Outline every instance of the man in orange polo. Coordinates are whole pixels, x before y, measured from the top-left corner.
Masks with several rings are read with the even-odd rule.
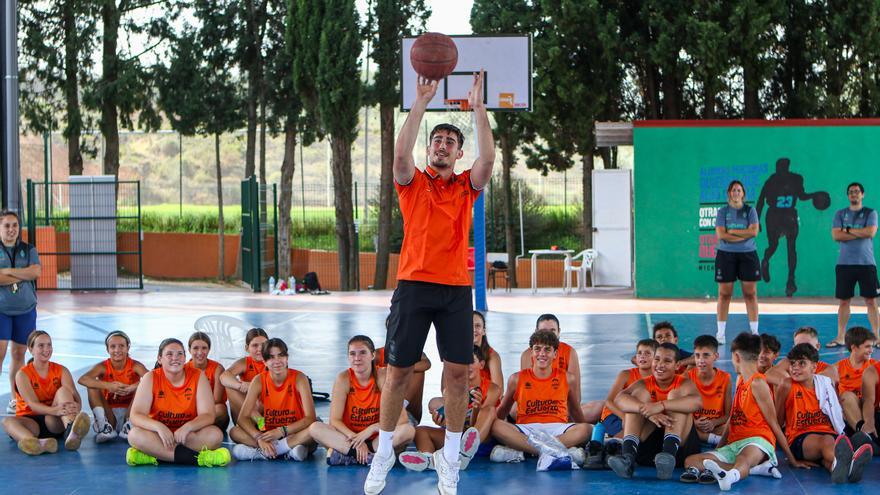
[[[455,494],[457,490],[460,442],[468,401],[468,366],[473,360],[472,300],[471,283],[467,266],[468,246],[473,204],[491,177],[495,154],[493,137],[482,93],[483,74],[475,74],[468,102],[475,115],[475,127],[479,153],[471,169],[458,174],[454,172],[455,163],[463,156],[464,137],[459,129],[449,124],[440,124],[432,130],[427,147],[427,165],[423,171],[416,168],[413,152],[426,107],[436,93],[439,83],[418,77],[416,98],[396,141],[393,174],[404,223],[404,238],[399,261],[398,284],[393,296],[385,347],[385,357],[388,368],[381,401],[379,443],[364,486],[365,495],[376,495],[384,489],[386,476],[395,463],[392,435],[414,367],[420,359],[430,327],[434,324],[439,355],[443,363],[444,387],[443,392],[446,422],[445,446],[434,454],[434,464],[439,477],[438,488],[441,495]]]

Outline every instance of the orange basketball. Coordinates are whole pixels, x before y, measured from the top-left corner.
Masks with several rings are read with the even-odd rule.
[[[441,80],[450,74],[456,67],[458,56],[457,48],[453,40],[449,36],[439,33],[427,32],[417,38],[412,47],[410,53],[411,62],[414,69],[418,74],[430,80]]]

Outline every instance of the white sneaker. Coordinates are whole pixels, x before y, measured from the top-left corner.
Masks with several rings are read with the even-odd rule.
[[[378,456],[374,456],[373,461],[370,466],[370,470],[366,478],[364,486],[364,495],[377,495],[381,493],[386,484],[386,477],[388,473],[394,466],[396,460],[393,454],[384,459]]]
[[[716,331],[716,340],[718,341],[719,345],[724,345],[726,344],[725,333],[724,331]]]
[[[96,443],[104,443],[111,440],[115,439],[117,437],[117,433],[109,423],[104,421],[102,425],[100,425],[96,421],[94,424],[94,428],[96,432],[96,436],[95,437]]]
[[[729,472],[723,469],[714,461],[710,459],[705,459],[703,462],[704,467],[710,471],[718,483],[721,491],[729,491],[731,488],[733,483]]]
[[[8,414],[13,414],[13,416],[16,412],[16,405],[17,403],[15,398],[14,398],[9,401],[9,402],[7,406],[6,411]]]
[[[473,427],[469,427],[462,435],[460,445],[459,461],[460,463],[460,470],[465,470],[475,455],[480,445],[480,435],[478,430]]]
[[[299,462],[301,462],[307,459],[309,455],[308,448],[304,445],[300,444],[295,446],[286,454],[287,458]]]
[[[132,424],[131,424],[130,420],[124,423],[121,429],[118,434],[119,438],[126,440],[128,435],[132,428]]]
[[[524,461],[524,453],[520,451],[501,445],[496,445],[490,453],[490,461],[501,463],[516,463]]]
[[[583,466],[584,462],[585,462],[586,454],[584,449],[579,447],[572,447],[567,450],[570,456],[573,463],[577,464],[579,466]]]
[[[443,454],[443,449],[439,449],[433,453],[434,464],[438,477],[438,483],[437,485],[440,495],[457,495],[457,484],[459,480],[459,466],[452,465],[448,462]]]
[[[267,460],[261,449],[242,444],[235,444],[232,450],[232,457],[239,461]]]
[[[406,469],[418,472],[420,472],[433,467],[432,465],[433,459],[433,455],[428,453],[415,451],[404,451],[398,456],[398,460]]]

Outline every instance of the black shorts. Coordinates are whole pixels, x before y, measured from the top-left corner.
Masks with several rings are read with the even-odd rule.
[[[654,457],[663,450],[663,442],[665,435],[664,429],[657,428],[645,439],[640,442],[637,452],[636,461],[639,465],[646,466],[654,466]],[[676,467],[684,467],[684,460],[691,455],[701,453],[701,443],[695,426],[692,427],[686,438],[683,439],[676,456]]]
[[[39,428],[39,432],[36,438],[50,438],[61,439],[64,435],[64,431],[56,433],[49,430],[46,424],[45,417],[44,415],[30,415],[28,416],[24,416],[36,422]]]
[[[751,282],[760,280],[760,263],[756,251],[744,252],[732,252],[716,250],[715,271],[715,281],[719,283],[730,283],[738,280]]]
[[[399,282],[391,300],[391,313],[389,318],[385,348],[386,363],[398,367],[410,367],[420,360],[432,322],[436,330],[436,340],[440,358],[444,361],[460,364],[470,364],[473,360],[473,315],[472,288],[468,286],[456,286],[405,280]]]
[[[836,435],[831,433],[808,432],[800,435],[794,439],[790,446],[790,449],[796,460],[804,460],[803,448],[803,444],[806,438],[811,435],[827,435],[836,438]]]
[[[880,283],[878,283],[876,266],[872,265],[836,265],[835,269],[836,275],[836,283],[835,298],[844,300],[850,299],[854,296],[856,283],[858,283],[861,297],[870,299],[880,296]]]

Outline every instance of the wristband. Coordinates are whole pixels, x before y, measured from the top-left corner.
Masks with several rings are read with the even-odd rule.
[[[288,435],[288,430],[287,426],[281,426],[281,429],[283,434],[282,438],[286,438]]]

